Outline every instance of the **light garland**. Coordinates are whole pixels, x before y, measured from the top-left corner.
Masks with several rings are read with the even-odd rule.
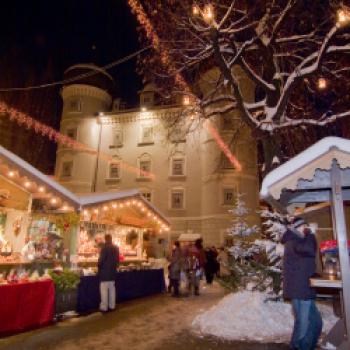
[[[109,210],[119,208],[121,209],[125,207],[130,207],[132,206],[137,208],[143,214],[147,217],[157,225],[159,230],[161,231],[163,230],[168,231],[170,230],[169,226],[156,215],[151,212],[151,210],[147,210],[142,202],[139,200],[133,199],[135,200],[130,200],[124,201],[118,204],[114,202],[108,205],[104,204],[103,206],[90,208],[91,212],[96,215],[99,215],[101,211],[105,212]],[[83,216],[88,217],[90,213],[89,209],[83,209]],[[85,219],[86,222],[89,219]]]

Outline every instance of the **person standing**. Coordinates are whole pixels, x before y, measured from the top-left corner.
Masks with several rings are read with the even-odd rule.
[[[290,228],[284,234],[281,241],[285,248],[283,266],[283,290],[284,298],[291,300],[294,314],[294,325],[290,345],[290,349],[301,350],[312,350],[316,348],[318,340],[322,330],[322,318],[316,306],[315,301],[316,294],[313,288],[310,287],[310,278],[316,271],[316,260],[317,243],[314,235],[308,227],[305,221],[301,218],[296,218]]]
[[[116,303],[116,289],[115,285],[116,269],[119,263],[119,248],[113,244],[111,235],[106,233],[105,238],[105,242],[101,249],[100,254],[98,261],[98,273],[100,281],[100,292],[101,296],[100,311],[102,312],[106,312],[109,310],[114,310]]]
[[[180,278],[181,274],[182,264],[182,252],[180,246],[180,244],[177,240],[174,244],[174,248],[172,252],[172,255],[170,259],[169,274],[169,278],[170,282],[169,286],[173,288],[174,290],[172,296],[176,297],[180,297],[179,290]]]
[[[206,280],[207,284],[212,284],[214,277],[218,270],[217,253],[215,247],[211,247],[213,248],[206,248],[205,251],[206,259],[205,268],[205,272]]]
[[[187,255],[187,264],[188,286],[188,290],[190,294],[193,286],[194,289],[194,295],[198,296],[199,294],[200,281],[206,262],[206,258],[201,239],[196,239],[194,246],[192,243],[189,247]]]

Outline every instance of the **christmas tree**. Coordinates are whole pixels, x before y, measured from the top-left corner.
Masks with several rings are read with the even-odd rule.
[[[247,216],[250,214],[251,210],[246,207],[246,203],[243,199],[244,194],[238,193],[235,200],[235,204],[234,208],[228,211],[233,215],[232,226],[228,231],[229,235],[236,236],[241,237],[239,238],[247,237],[255,233],[259,232],[259,226],[255,225],[251,227],[248,224],[247,220]]]

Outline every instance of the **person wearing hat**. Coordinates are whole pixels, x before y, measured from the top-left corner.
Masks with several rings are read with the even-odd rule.
[[[316,348],[318,340],[322,330],[322,318],[316,306],[315,301],[316,294],[313,288],[310,287],[310,278],[316,271],[316,258],[317,244],[315,236],[308,227],[304,219],[300,218],[296,218],[284,234],[281,241],[285,248],[283,262],[283,294],[285,299],[291,300],[294,314],[294,323],[293,332],[291,337],[290,348],[297,350],[311,350]]]

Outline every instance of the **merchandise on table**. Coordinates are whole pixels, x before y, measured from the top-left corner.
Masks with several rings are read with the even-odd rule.
[[[323,273],[327,275],[336,277],[340,278],[340,272],[339,251],[338,246],[336,240],[329,240],[320,243],[320,250],[322,261],[323,269]],[[350,239],[348,242],[348,246],[349,252],[350,254]]]
[[[98,259],[100,248],[103,244],[105,234],[110,234],[112,237],[113,243],[119,247],[120,261],[141,260],[145,258],[142,248],[144,229],[120,225],[115,225],[99,224],[95,222],[83,222],[80,227],[78,251],[78,261],[81,263],[87,262],[96,263]]]

